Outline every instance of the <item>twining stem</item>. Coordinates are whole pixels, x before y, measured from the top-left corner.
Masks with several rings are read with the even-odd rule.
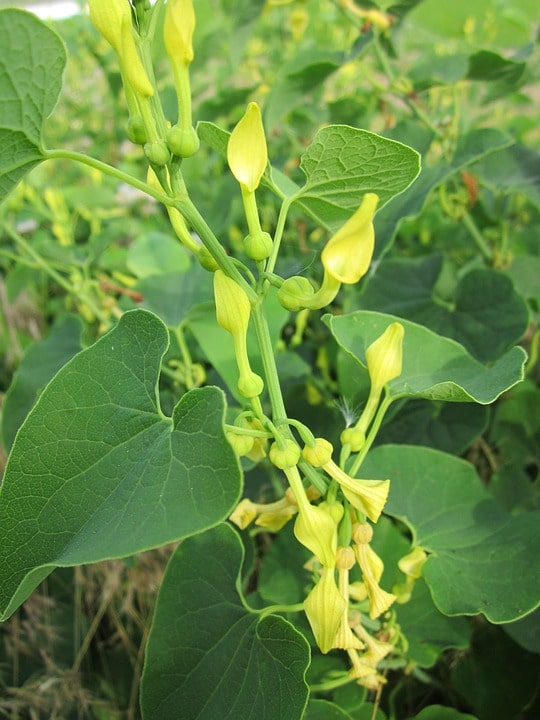
[[[487,261],[491,263],[493,260],[493,253],[489,246],[483,237],[474,220],[468,211],[464,210],[462,217],[462,220],[481,253],[483,254]]]
[[[286,198],[281,205],[277,224],[273,239],[273,247],[272,252],[267,262],[265,270],[268,273],[273,273],[279,252],[284,229],[288,212],[290,208],[292,200],[291,198]]]

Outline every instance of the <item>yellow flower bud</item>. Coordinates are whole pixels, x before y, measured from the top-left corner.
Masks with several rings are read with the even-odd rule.
[[[335,565],[337,545],[337,525],[333,517],[326,509],[303,502],[299,507],[299,512],[294,529],[294,533],[298,541],[310,550],[326,568],[333,568]]]
[[[242,118],[232,132],[228,142],[227,151],[227,158],[229,166],[236,179],[244,189],[250,192],[255,191],[259,184],[268,162],[267,148],[260,108],[256,103],[251,102]]]
[[[367,480],[352,478],[340,468],[332,461],[330,461],[322,466],[327,473],[338,482],[344,494],[352,505],[366,515],[373,522],[377,522],[387,500],[390,484],[390,480]]]
[[[181,61],[188,64],[192,61],[194,56],[192,40],[195,27],[195,15],[192,0],[168,0],[166,5],[165,12],[163,34],[165,48],[171,62]]]
[[[401,558],[398,563],[399,569],[407,576],[415,580],[420,578],[422,575],[422,570],[427,558],[427,554],[421,547],[417,546],[409,553]]]
[[[373,218],[378,201],[378,196],[373,193],[366,193],[359,208],[328,242],[322,251],[321,260],[325,270],[330,276],[341,283],[348,284],[353,284],[359,281],[368,271],[374,248],[374,237]]]
[[[383,334],[368,347],[366,351],[366,358],[367,366],[371,381],[372,388],[381,388],[393,379],[399,376],[402,371],[402,348],[404,333],[404,328],[399,322],[393,322],[386,329]]]
[[[347,603],[340,593],[336,584],[334,576],[334,570],[330,568],[324,568],[320,579],[304,601],[304,609],[319,648],[324,655],[332,649],[334,639],[338,630],[343,614],[347,607]]]
[[[227,276],[223,271],[218,269],[214,274],[214,289],[217,321],[219,325],[233,335],[240,332],[243,333],[247,332],[251,311],[251,307],[249,299],[245,291],[239,286],[237,282]]]
[[[364,444],[365,442],[365,433],[359,430],[354,427],[350,427],[345,429],[340,436],[341,443],[344,445],[348,444],[353,452],[359,452]]]
[[[316,468],[323,466],[330,461],[332,457],[333,447],[330,442],[323,438],[315,438],[315,444],[311,446],[307,445],[302,449],[302,458],[311,465]]]
[[[254,438],[248,435],[240,434],[231,431],[226,433],[227,439],[237,456],[247,455],[253,448],[254,442]]]
[[[138,54],[133,36],[130,0],[89,0],[90,17],[93,24],[114,49],[119,58],[123,74],[135,91],[146,97],[153,95],[153,89]]]
[[[131,8],[129,0],[88,0],[91,21],[94,26],[113,48],[117,53],[121,52],[123,27],[126,22],[131,26]]]

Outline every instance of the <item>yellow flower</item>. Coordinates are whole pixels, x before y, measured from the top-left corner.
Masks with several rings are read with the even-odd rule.
[[[366,351],[366,358],[367,366],[370,377],[372,388],[382,389],[386,384],[400,375],[402,371],[402,349],[404,333],[404,328],[399,322],[393,322],[386,329],[383,334],[368,347]]]
[[[415,580],[420,578],[422,575],[422,570],[427,558],[426,552],[419,546],[417,546],[410,552],[399,560],[398,565],[399,569],[407,576]]]
[[[258,510],[257,505],[247,498],[243,498],[239,503],[229,517],[229,520],[239,527],[240,529],[244,529],[249,526],[252,521],[256,518]]]
[[[337,545],[337,524],[331,513],[324,507],[315,506],[308,502],[303,502],[297,497],[299,504],[299,513],[295,522],[294,533],[298,541],[306,547],[315,555],[325,568],[335,568]]]
[[[336,566],[338,570],[338,585],[340,593],[345,601],[345,605],[337,633],[333,641],[332,647],[336,649],[359,649],[364,645],[352,631],[349,622],[349,572],[355,564],[356,561],[354,552],[351,547],[339,547],[336,556]]]
[[[334,461],[331,460],[322,466],[327,473],[338,482],[344,494],[352,505],[366,515],[373,522],[377,522],[387,500],[390,484],[390,480],[365,480],[352,478],[340,468]]]
[[[133,89],[144,97],[152,96],[154,92],[138,53],[133,34],[131,11],[129,0],[89,0],[90,16],[92,22],[96,28],[110,44],[118,56],[124,78],[128,80]]]
[[[359,565],[363,575],[363,579],[367,590],[369,601],[369,614],[372,619],[376,618],[388,610],[396,599],[396,596],[381,589],[379,583],[384,567],[383,563],[379,556],[375,553],[367,542],[358,542],[359,535],[355,528],[353,531],[353,538],[356,543],[354,547],[354,551]]]
[[[326,273],[338,282],[346,284],[356,284],[368,271],[374,248],[374,237],[373,218],[378,201],[378,196],[373,193],[366,193],[359,208],[328,242],[322,252],[321,259]]]
[[[252,398],[261,394],[264,388],[264,384],[262,378],[251,370],[247,348],[247,333],[251,310],[249,299],[245,291],[232,279],[227,276],[222,270],[218,269],[214,274],[214,290],[216,309],[216,316],[218,324],[232,335],[237,363],[239,371],[238,389],[241,395],[247,398]]]
[[[340,593],[335,581],[333,568],[324,568],[320,579],[304,601],[304,609],[319,648],[324,655],[332,649],[334,639],[339,627],[343,613],[346,609],[347,603]]]
[[[352,628],[357,635],[365,644],[367,648],[367,652],[362,655],[362,662],[375,668],[378,663],[391,652],[394,648],[393,644],[381,641],[370,635],[360,623],[358,623]]]
[[[166,52],[173,63],[180,61],[188,64],[192,61],[194,56],[192,40],[195,27],[195,15],[192,0],[168,0],[166,5],[164,22],[163,35]]]
[[[268,160],[267,148],[260,108],[256,103],[250,102],[244,115],[232,132],[228,142],[227,151],[227,158],[229,166],[233,174],[244,190],[254,192],[258,186],[266,168]]]

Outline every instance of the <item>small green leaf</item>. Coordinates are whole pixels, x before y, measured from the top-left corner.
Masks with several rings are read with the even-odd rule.
[[[473,269],[462,276],[455,290],[453,299],[442,301],[437,295],[437,284],[442,270],[442,254],[434,254],[421,258],[399,258],[384,260],[380,263],[363,294],[353,299],[350,309],[361,308],[394,314],[419,323],[442,335],[452,338],[464,345],[475,358],[483,362],[495,360],[520,341],[526,331],[529,321],[529,313],[526,303],[515,291],[511,281],[505,274],[489,269]]]
[[[46,387],[16,437],[0,492],[0,616],[6,618],[56,566],[67,566],[125,556],[170,542],[215,525],[226,517],[238,499],[241,483],[240,468],[223,432],[224,396],[217,388],[209,387],[188,392],[175,407],[172,419],[162,415],[156,393],[161,359],[168,346],[168,333],[159,319],[147,311],[137,310],[125,314],[117,326],[94,345],[73,358]]]
[[[2,410],[2,437],[5,448],[9,451],[13,443],[17,431],[36,400],[43,387],[49,382],[56,372],[72,358],[81,348],[82,323],[78,317],[68,316],[52,328],[47,337],[29,348],[15,375],[14,379],[4,399]]]
[[[403,366],[401,375],[387,385],[390,396],[414,397],[457,402],[474,401],[483,404],[490,404],[503,392],[522,380],[526,355],[522,348],[514,347],[488,368],[470,356],[463,347],[454,341],[437,335],[423,326],[389,315],[368,311],[358,311],[347,315],[337,316],[325,315],[323,319],[341,347],[366,368],[365,355],[366,348],[381,335],[391,322],[399,321],[405,329],[403,344]]]
[[[362,466],[363,477],[391,478],[390,495],[384,512],[401,520],[412,530],[413,544],[423,547],[430,554],[422,572],[438,609],[446,615],[471,615],[482,613],[492,622],[503,623],[522,617],[536,608],[540,602],[538,591],[538,574],[530,560],[540,555],[540,511],[510,517],[491,497],[470,464],[452,456],[426,448],[388,445],[377,447],[369,453]]]
[[[8,8],[0,11],[0,36],[2,40],[2,52],[0,56],[0,201],[12,190],[23,176],[44,158],[42,147],[42,129],[44,121],[54,109],[62,86],[62,76],[66,60],[66,54],[64,44],[56,32],[26,11]]]
[[[405,190],[416,178],[420,169],[420,155],[410,147],[367,131],[343,125],[333,125],[320,130],[301,158],[301,167],[307,178],[306,183],[294,196],[294,201],[324,226],[333,231],[337,230],[357,209],[364,193],[372,192],[380,196],[379,208],[383,207],[391,198]]]
[[[305,639],[288,621],[275,615],[262,615],[247,608],[244,599],[239,593],[243,548],[237,533],[228,525],[221,525],[181,543],[170,561],[161,587],[147,647],[141,690],[141,705],[144,720],[186,717],[201,720],[255,720],[301,720],[309,691],[304,677],[309,663],[309,647]]]

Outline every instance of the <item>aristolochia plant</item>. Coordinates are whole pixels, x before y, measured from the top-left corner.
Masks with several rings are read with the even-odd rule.
[[[279,328],[291,313],[320,310],[333,303],[343,285],[354,286],[368,273],[375,247],[374,214],[413,182],[419,170],[419,155],[406,145],[344,125],[324,127],[300,158],[306,184],[300,187],[270,165],[261,109],[252,101],[230,134],[208,122],[193,126],[190,86],[195,16],[192,0],[145,1],[90,0],[90,19],[117,55],[128,113],[126,136],[142,148],[149,165],[146,181],[83,154],[43,146],[42,124],[54,107],[62,84],[65,50],[57,34],[27,12],[11,9],[0,11],[0,36],[6,39],[0,62],[0,189],[4,197],[40,161],[67,157],[125,181],[164,204],[176,235],[213,286],[215,318],[209,346],[226,344],[227,352],[216,357],[215,368],[231,391],[227,417],[225,392],[215,386],[193,387],[179,399],[170,418],[161,410],[158,383],[162,359],[169,345],[169,330],[155,314],[138,308],[127,312],[94,344],[73,357],[48,383],[15,438],[0,495],[0,615],[6,620],[54,568],[125,556],[182,539],[164,578],[147,647],[141,694],[143,718],[264,718],[271,720],[303,717],[311,691],[306,679],[311,650],[337,657],[328,674],[311,682],[312,693],[327,692],[351,682],[379,692],[385,683],[386,667],[409,664],[406,621],[400,619],[400,608],[415,602],[414,586],[423,576],[431,592],[430,611],[449,615],[483,613],[494,622],[507,622],[532,610],[537,602],[533,583],[511,580],[525,562],[526,549],[510,543],[518,520],[497,510],[466,462],[422,447],[372,445],[391,404],[409,397],[488,404],[522,378],[525,352],[515,347],[488,368],[472,358],[461,345],[412,323],[369,310],[323,317],[323,321],[359,377],[370,383],[361,415],[325,437],[288,413],[276,360]],[[201,139],[224,156],[238,185],[245,217],[244,241],[236,257],[229,254],[192,200],[183,167],[198,150]],[[244,550],[238,530],[252,528],[276,535],[272,546],[283,560],[290,551],[301,588],[298,602],[275,603],[262,575],[257,596],[245,595],[241,573]],[[304,275],[282,278],[278,272],[282,239],[292,205],[306,213],[330,236],[320,253],[321,279],[317,287]],[[167,117],[156,82],[150,48],[160,17],[179,110],[176,117]],[[408,526],[412,539],[392,562],[401,582],[383,581],[385,540],[376,541],[384,512]],[[276,469],[280,489],[271,501],[242,497],[243,469],[259,464]],[[257,198],[263,184],[279,206],[276,227],[266,226]],[[403,548],[403,534],[386,520],[384,534]],[[486,572],[478,570],[477,560],[488,552],[494,563]],[[279,540],[292,525],[295,539]],[[503,597],[493,589],[505,581]]]

